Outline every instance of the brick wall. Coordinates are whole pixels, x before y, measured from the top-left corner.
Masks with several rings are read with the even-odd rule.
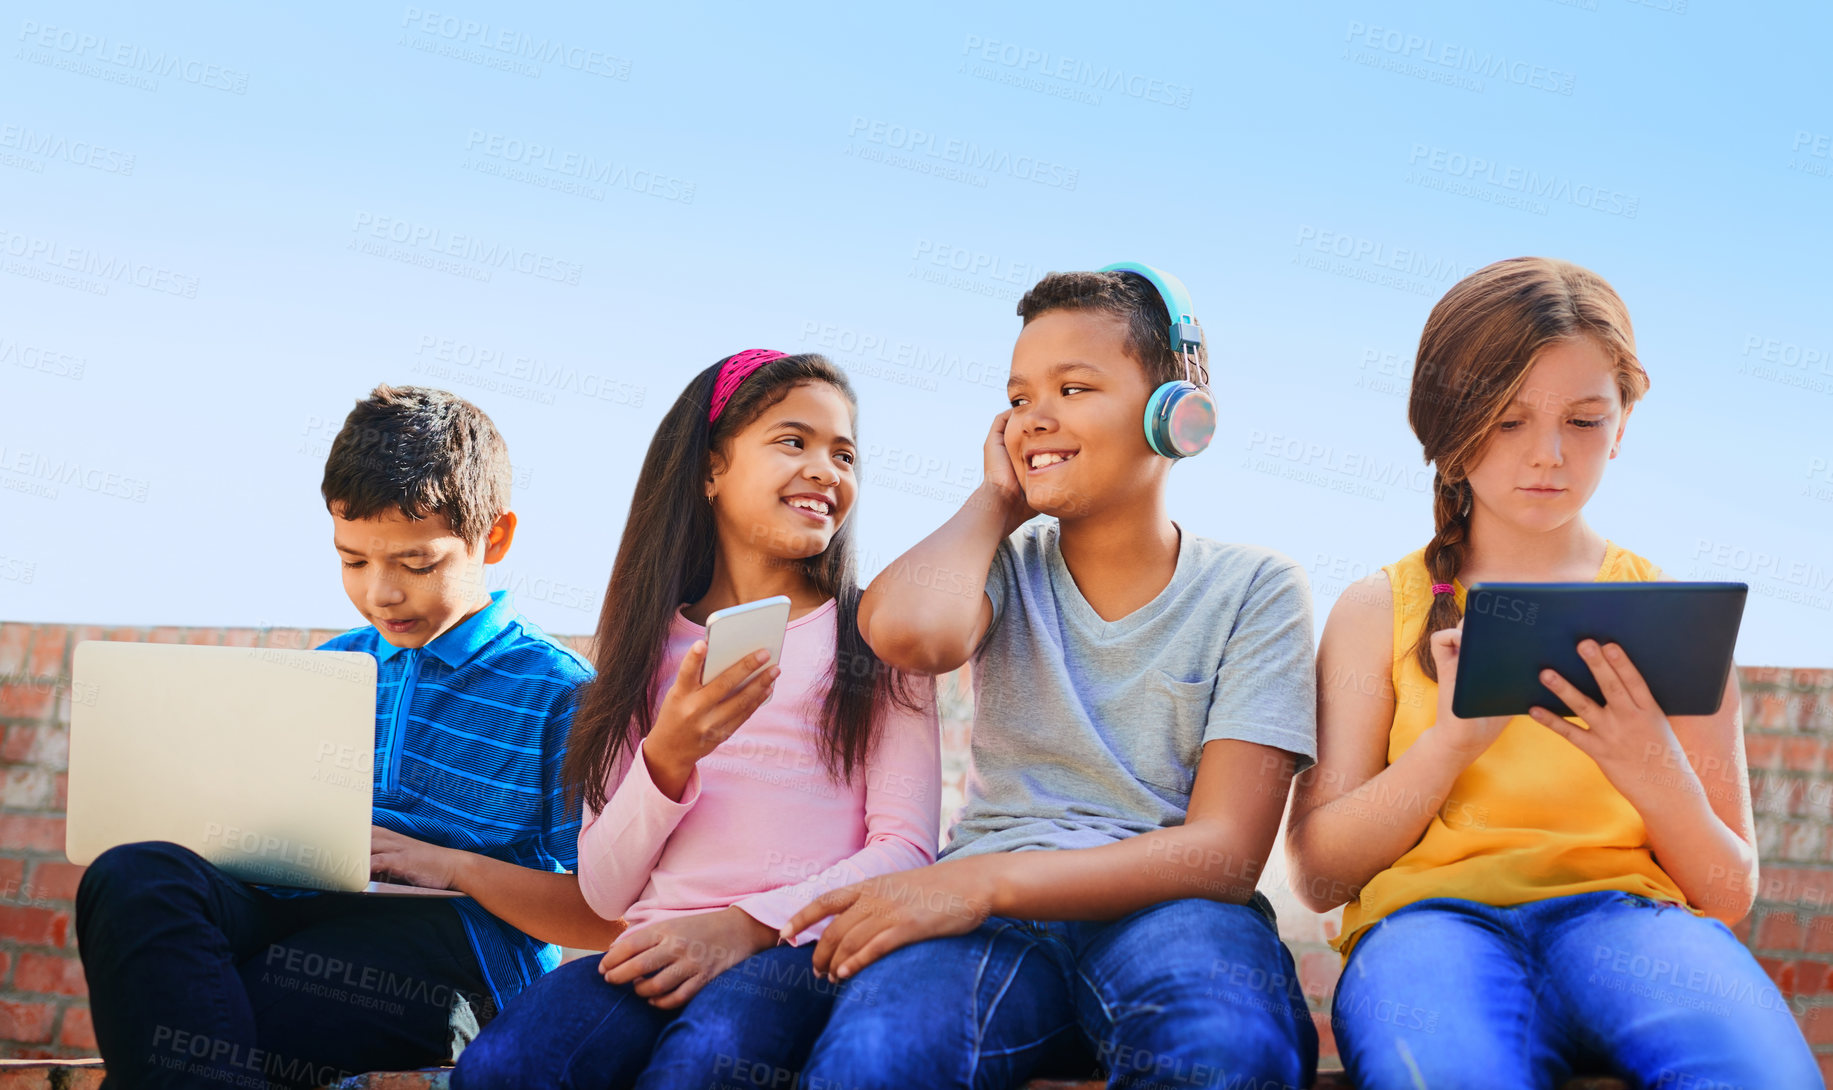
[[[71,651],[77,641],[92,639],[301,648],[314,646],[337,633],[330,630],[154,627],[140,628],[0,623],[0,918],[0,1057],[94,1056],[94,1041],[72,926],[73,900],[80,869],[63,861],[63,813],[66,799]],[[1825,1071],[1833,1074],[1833,752],[1833,671],[1760,667],[1740,670],[1753,796],[1763,867],[1757,907],[1736,929],[1790,1002]],[[1341,910],[1323,915],[1307,912],[1284,890],[1283,847],[1276,847],[1263,888],[1273,900],[1320,1029],[1326,1068],[1337,1066],[1327,1018],[1339,960],[1326,944],[1336,934]],[[966,769],[972,693],[964,670],[941,679],[939,695],[944,737],[944,814],[958,807]],[[570,637],[572,645],[586,651],[585,637]]]
[[[95,1043],[86,1000],[86,987],[75,949],[74,898],[81,869],[65,862],[63,853],[71,699],[70,664],[72,647],[81,640],[97,639],[296,648],[313,646],[337,633],[294,629],[116,628],[46,624],[0,623],[0,772],[5,791],[0,797],[0,1058],[95,1056]]]

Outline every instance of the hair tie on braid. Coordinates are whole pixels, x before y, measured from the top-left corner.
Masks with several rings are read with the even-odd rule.
[[[1435,533],[1422,551],[1424,568],[1431,594],[1425,604],[1425,616],[1412,652],[1420,670],[1429,679],[1438,681],[1436,665],[1431,652],[1430,637],[1433,632],[1455,626],[1460,618],[1461,608],[1456,597],[1456,580],[1468,546],[1468,505],[1475,497],[1466,478],[1448,479],[1444,467],[1435,459],[1429,459],[1435,466],[1433,497]]]

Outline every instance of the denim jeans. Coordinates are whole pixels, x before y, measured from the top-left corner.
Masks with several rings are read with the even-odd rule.
[[[1213,1087],[1299,1088],[1310,1085],[1317,1059],[1317,1036],[1290,956],[1275,930],[1270,907],[1259,896],[1251,907],[1186,898],[1150,906],[1113,922],[1042,922],[993,917],[968,934],[922,941],[893,951],[849,980],[807,1066],[803,1090],[1016,1087],[1032,1076],[1089,1077],[1098,1066],[1109,1072],[1110,1088]]]
[[[1573,1074],[1606,1073],[1654,1090],[1804,1090],[1825,1085],[1790,1008],[1749,952],[1723,923],[1638,895],[1600,890],[1502,908],[1454,898],[1434,898],[1410,904],[1377,922],[1358,940],[1336,989],[1332,1022],[1339,1051],[1357,1090],[1485,1087],[1554,1087]]]
[[[547,974],[510,1003],[462,1054],[450,1080],[453,1090],[561,1088],[565,1090],[613,1090],[617,1088],[720,1090],[726,1088],[789,1087],[833,1006],[839,988],[812,976],[813,944],[769,948],[722,972],[678,1011],[659,1010],[626,985],[609,985],[599,973],[600,955],[580,957]]]
[[[493,1004],[462,922],[449,901],[336,894],[294,898],[274,897],[226,875],[189,849],[166,842],[144,842],[109,848],[85,870],[76,897],[76,925],[96,1038],[107,1069],[106,1088],[296,1085],[318,1086],[355,1072],[428,1066],[449,1061],[456,1025],[486,1016]]]

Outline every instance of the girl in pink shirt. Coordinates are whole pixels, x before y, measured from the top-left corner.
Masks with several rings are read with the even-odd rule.
[[[596,634],[596,677],[583,690],[562,777],[585,804],[579,844],[579,888],[594,911],[630,925],[602,958],[578,958],[533,983],[465,1050],[451,1081],[455,1090],[503,1087],[681,1087],[790,1085],[827,1019],[837,987],[811,973],[811,954],[824,922],[788,937],[779,933],[800,908],[827,890],[933,862],[939,838],[939,740],[931,683],[882,665],[859,634],[850,514],[855,498],[854,395],[844,375],[824,357],[753,350],[728,357],[695,378],[664,417],[646,456]],[[780,594],[792,601],[780,664],[762,672],[763,652],[701,684],[706,616],[717,609]]]

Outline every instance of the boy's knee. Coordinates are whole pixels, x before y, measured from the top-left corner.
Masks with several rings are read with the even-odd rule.
[[[145,892],[153,880],[196,875],[211,865],[190,849],[169,842],[148,841],[120,845],[104,850],[85,870],[80,880],[76,899],[80,917],[85,905],[94,906],[100,900],[110,900]]]
[[[1308,1083],[1307,1074],[1316,1070],[1317,1046],[1315,1035],[1282,1014],[1268,1011],[1243,1020],[1229,1020],[1219,1031],[1202,1037],[1203,1044],[1193,1062],[1206,1064],[1219,1074],[1214,1085],[1302,1087]]]
[[[804,1070],[802,1086],[842,1090],[902,1090],[915,1085],[944,1085],[940,1080],[943,1066],[923,1048],[926,1035],[920,1032],[920,1024],[909,1019],[883,1018],[875,1012],[841,1022],[830,1022]]]
[[[1274,989],[1212,989],[1163,1006],[1154,1014],[1129,1016],[1124,1040],[1116,1040],[1098,1049],[1098,1057],[1109,1071],[1131,1071],[1167,1085],[1296,1087],[1304,1085],[1305,1073],[1315,1067],[1317,1042],[1308,1011],[1302,1014],[1290,997]]]
[[[522,1085],[530,1066],[526,1057],[517,1054],[513,1034],[487,1033],[481,1034],[464,1048],[449,1079],[450,1090],[511,1090]]]

